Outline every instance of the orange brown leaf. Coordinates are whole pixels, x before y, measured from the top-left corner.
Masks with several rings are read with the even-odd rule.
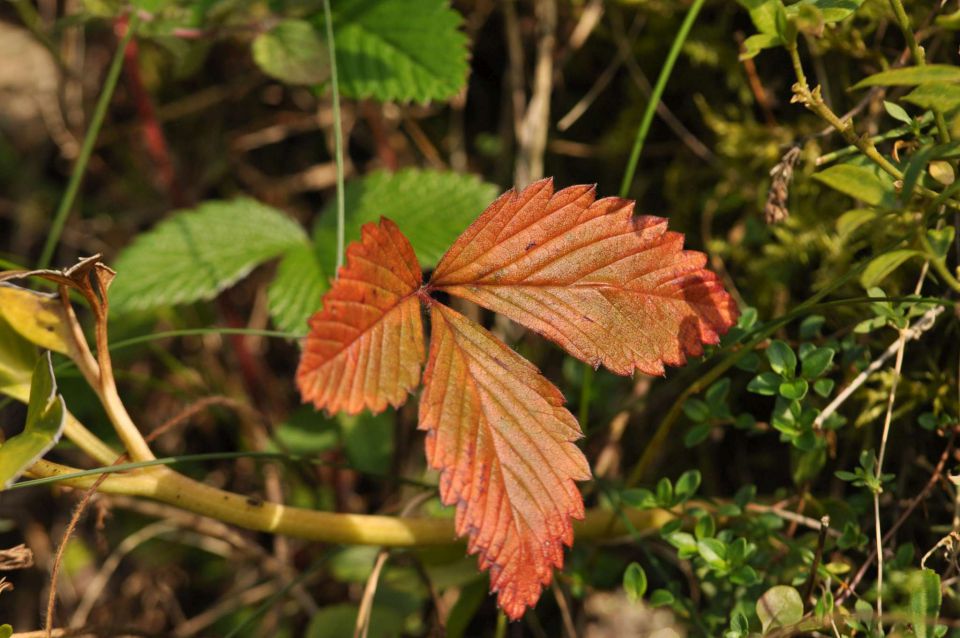
[[[490,569],[491,590],[498,593],[498,604],[511,619],[517,619],[538,600],[543,586],[549,583],[554,569],[563,566],[563,545],[573,544],[571,517],[583,518],[583,500],[574,482],[591,477],[588,462],[573,441],[583,436],[575,417],[563,407],[564,396],[529,363],[480,326],[442,304],[433,303],[431,313],[432,328],[430,354],[424,377],[425,388],[420,403],[420,428],[427,431],[426,451],[429,464],[440,471],[440,493],[444,504],[457,504],[456,533],[469,536],[468,550],[479,555],[480,569]]]
[[[297,383],[303,399],[331,413],[342,411],[355,414],[366,408],[378,413],[391,404],[396,407],[404,403],[409,392],[418,385],[425,352],[420,305],[417,296],[423,277],[411,244],[391,220],[381,219],[379,225],[370,223],[363,226],[361,241],[351,244],[346,251],[347,264],[339,271],[339,276],[323,299],[323,308],[310,319],[310,327],[297,373]]]
[[[682,365],[688,355],[701,355],[703,344],[715,344],[737,318],[736,306],[715,274],[704,268],[707,259],[702,253],[682,250],[683,235],[668,230],[665,218],[633,215],[633,202],[617,198],[596,199],[594,186],[574,186],[554,193],[552,180],[547,179],[501,196],[462,234],[437,266],[429,287],[464,298],[500,313],[558,343],[572,355],[596,366],[602,365],[619,374],[630,374],[635,368],[647,374],[663,374],[663,364]]]

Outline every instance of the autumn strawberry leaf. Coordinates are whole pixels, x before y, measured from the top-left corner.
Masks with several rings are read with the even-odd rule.
[[[310,329],[297,373],[297,383],[303,398],[332,413],[340,411],[355,414],[366,408],[376,412],[384,410],[388,403],[397,406],[405,402],[407,393],[419,383],[421,366],[424,356],[423,331],[417,294],[422,281],[422,275],[411,245],[390,220],[382,220],[380,225],[370,224],[364,227],[361,241],[350,245],[346,253],[347,265],[341,269],[336,283],[325,296],[323,309],[310,319]]]
[[[631,374],[634,368],[648,374],[663,374],[663,364],[683,365],[688,355],[702,355],[701,343],[717,344],[720,332],[736,320],[736,308],[714,273],[704,269],[706,258],[702,253],[682,250],[683,235],[667,231],[666,219],[633,215],[633,202],[616,198],[596,200],[593,186],[573,186],[554,194],[551,180],[542,180],[519,193],[509,192],[500,198],[459,238],[438,266],[430,283],[435,289],[464,298],[502,314],[558,343],[574,356],[596,366],[602,365],[619,374]]]
[[[432,297],[435,292],[462,297],[501,313],[555,341],[576,357],[619,373],[663,374],[664,364],[682,365],[688,356],[702,354],[704,344],[713,344],[736,322],[737,308],[714,274],[705,269],[705,255],[682,249],[683,236],[666,230],[666,219],[633,215],[633,202],[612,198],[596,200],[593,187],[576,186],[554,193],[551,180],[543,180],[519,192],[511,191],[500,197],[463,232],[440,262],[425,287],[412,246],[389,219],[363,226],[361,241],[347,248],[347,265],[323,300],[323,309],[313,317],[296,379],[304,400],[332,412],[382,411],[389,404],[399,406],[418,383],[424,352],[419,303],[429,306],[432,329],[418,426],[427,432],[426,448],[429,464],[440,472],[441,500],[457,507],[456,529],[490,575],[501,608],[514,620],[537,601],[554,568],[563,567],[563,546],[573,543],[571,519],[583,516],[583,502],[574,482],[590,478],[589,465],[574,441],[582,435],[576,419],[564,407],[563,394],[532,365],[482,327]]]

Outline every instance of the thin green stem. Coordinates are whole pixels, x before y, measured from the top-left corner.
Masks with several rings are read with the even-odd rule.
[[[17,489],[40,486],[48,484],[107,474],[123,473],[146,468],[210,461],[248,459],[277,460],[287,462],[308,463],[313,465],[345,469],[352,469],[350,465],[328,462],[316,457],[272,452],[248,451],[244,452],[224,452],[193,454],[158,458],[144,461],[107,465],[102,467],[17,482],[7,489]],[[396,476],[365,471],[358,473],[378,478],[406,484],[427,489],[436,489],[436,485]]]
[[[654,115],[681,49],[704,3],[704,0],[694,0],[674,38],[672,45],[664,62],[641,120],[620,189],[619,196],[623,198],[627,196],[634,177],[643,146],[653,120]]]
[[[903,174],[896,166],[881,154],[871,139],[858,135],[851,119],[843,120],[826,105],[818,87],[811,90],[807,82],[797,48],[795,43],[786,47],[791,59],[798,82],[793,86],[794,96],[793,101],[801,103],[838,131],[849,144],[854,146],[869,159],[896,180],[903,180]],[[930,199],[939,200],[941,194],[917,183],[913,190]],[[956,210],[960,209],[960,203],[952,200],[944,200],[944,205]]]
[[[903,33],[912,55],[917,65],[921,67],[926,65],[926,61],[924,49],[918,44],[910,22],[910,19],[901,0],[890,0],[890,4],[898,23],[898,25]],[[938,109],[934,108],[933,111],[940,139],[942,143],[948,143],[950,140],[950,134],[943,113]]]
[[[122,69],[125,50],[136,32],[139,21],[138,13],[134,10],[130,16],[126,32],[121,39],[115,52],[105,80],[103,88],[94,111],[66,189],[55,214],[51,228],[44,245],[38,265],[40,269],[47,268],[50,264],[67,218],[74,204],[95,144],[104,120]]]
[[[340,110],[340,98],[332,13],[330,6],[330,0],[323,1],[331,74],[333,122],[335,138],[336,190],[337,204],[337,240],[336,269],[338,273],[344,258],[345,229],[344,167],[342,124]]]

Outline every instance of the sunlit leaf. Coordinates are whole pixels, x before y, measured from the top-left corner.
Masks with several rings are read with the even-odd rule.
[[[499,312],[561,345],[571,354],[595,366],[602,365],[619,374],[630,374],[635,368],[647,374],[664,374],[664,364],[682,365],[687,357],[703,354],[702,344],[715,344],[736,320],[738,310],[715,274],[704,268],[706,257],[702,253],[682,250],[683,235],[668,231],[665,218],[633,215],[633,202],[616,198],[596,200],[593,186],[575,186],[554,193],[552,180],[541,180],[518,193],[511,190],[499,198],[459,238],[439,263],[429,285]]]
[[[423,331],[417,294],[422,280],[422,275],[411,245],[391,221],[384,219],[377,225],[372,223],[363,227],[361,242],[352,244],[346,252],[347,263],[331,290],[323,298],[323,309],[310,318],[310,329],[297,373],[297,383],[303,399],[332,413],[340,411],[355,414],[366,408],[378,413],[391,404],[397,407],[406,401],[407,395],[419,382],[424,353]]]
[[[756,603],[756,611],[761,623],[764,634],[775,628],[787,627],[800,621],[803,616],[803,603],[799,592],[793,587],[779,585],[771,588],[764,593]]]
[[[427,430],[427,457],[431,466],[440,470],[440,492],[443,503],[457,505],[456,533],[468,536],[468,551],[479,554],[480,569],[489,569],[491,590],[497,592],[499,605],[509,617],[515,620],[538,601],[542,587],[551,581],[553,569],[563,565],[563,546],[573,544],[571,517],[583,518],[583,502],[574,481],[591,478],[588,463],[573,441],[583,436],[574,416],[563,407],[563,395],[536,368],[481,327],[440,303],[431,305],[432,330],[430,355],[424,377],[425,387],[420,404],[420,428]]]
[[[465,84],[468,70],[467,57],[467,38],[461,30],[462,17],[443,0],[342,0],[333,4],[333,19],[340,87],[345,96],[359,98],[375,98],[382,101],[412,101],[423,102],[452,98]]]
[[[960,82],[960,67],[949,65],[933,64],[922,66],[911,66],[887,70],[867,77],[856,84],[851,88],[856,89],[873,86],[911,86],[932,83],[955,83]]]
[[[305,233],[297,223],[279,211],[248,198],[228,201],[213,201],[203,204],[194,210],[176,212],[152,230],[137,237],[133,244],[122,251],[115,262],[117,277],[111,289],[111,311],[118,312],[146,309],[210,299],[249,273],[253,268],[290,248],[306,241]]]
[[[66,408],[62,398],[57,392],[50,355],[47,353],[37,361],[31,380],[31,385],[25,426],[22,432],[10,438],[0,446],[0,486],[7,487],[56,444],[62,433],[65,423]]]
[[[253,57],[258,66],[266,73],[277,79],[290,84],[318,84],[324,82],[330,75],[329,57],[327,44],[311,24],[301,20],[284,20],[269,30],[257,36],[254,40],[252,46]]]
[[[840,192],[871,205],[878,206],[892,198],[894,193],[892,183],[880,178],[874,171],[865,167],[847,164],[840,164],[826,169],[815,174],[813,178]]]

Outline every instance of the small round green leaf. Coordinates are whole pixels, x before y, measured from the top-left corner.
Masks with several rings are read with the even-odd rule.
[[[764,635],[772,629],[787,627],[797,623],[803,618],[803,604],[800,594],[794,587],[780,585],[773,587],[765,592],[756,603],[756,611],[761,623]]]
[[[291,84],[320,84],[329,77],[330,69],[328,47],[321,36],[310,23],[300,20],[284,20],[269,31],[258,36],[253,42],[252,49],[254,61],[267,74],[283,82]]]
[[[647,589],[648,581],[644,570],[638,563],[633,562],[626,569],[623,576],[623,586],[629,600],[635,602],[642,599]]]

